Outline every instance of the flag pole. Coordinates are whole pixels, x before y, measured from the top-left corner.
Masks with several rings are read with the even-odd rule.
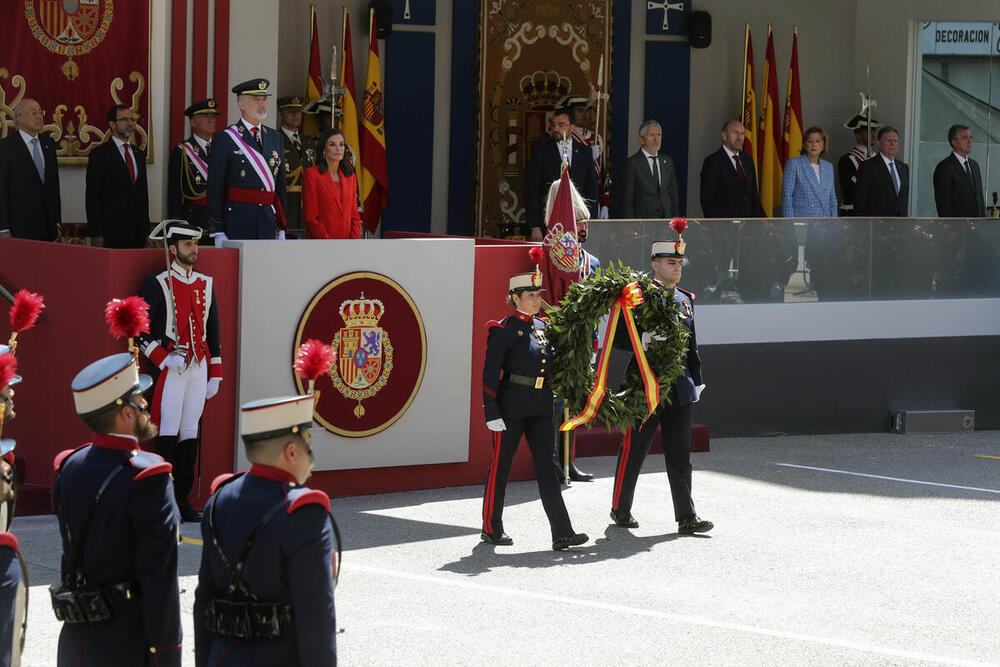
[[[743,64],[743,79],[742,92],[740,102],[740,111],[739,116],[742,120],[744,116],[747,92],[747,79],[746,72],[748,52],[750,29],[749,23],[745,23],[744,53]]]
[[[569,468],[570,464],[570,431],[563,431],[563,471],[566,485],[570,487],[571,483]],[[568,408],[564,405],[564,423],[570,420],[570,416]]]

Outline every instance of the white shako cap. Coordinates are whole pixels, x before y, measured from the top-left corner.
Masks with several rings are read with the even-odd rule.
[[[249,441],[263,440],[287,434],[296,433],[313,426],[312,420],[315,398],[312,394],[261,399],[241,405],[240,414],[240,432],[243,439]]]

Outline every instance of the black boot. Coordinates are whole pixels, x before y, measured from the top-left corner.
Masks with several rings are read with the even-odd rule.
[[[199,523],[202,518],[202,513],[193,508],[188,499],[193,486],[194,478],[194,467],[197,457],[197,439],[188,439],[177,443],[174,467],[173,471],[174,479],[175,498],[180,511],[182,522]]]
[[[155,440],[155,450],[167,463],[175,464],[176,458],[177,436],[173,435],[170,436],[158,436]]]
[[[571,481],[580,482],[589,482],[594,479],[594,475],[584,472],[577,468],[575,461],[571,461],[569,467],[569,473]]]

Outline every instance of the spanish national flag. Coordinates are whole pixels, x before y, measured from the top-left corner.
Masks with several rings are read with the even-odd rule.
[[[753,61],[753,53],[752,40],[749,23],[745,25],[745,59],[742,96],[742,109],[741,120],[745,128],[745,135],[743,152],[750,156],[754,166],[755,174],[759,172],[757,160],[757,110]]]
[[[799,68],[797,52],[797,26],[794,31],[787,92],[783,126],[783,154],[782,165],[788,160],[799,155],[801,151],[803,126],[799,79]]]
[[[318,38],[317,20],[315,6],[311,6],[311,40],[309,66],[306,88],[306,104],[321,99],[323,93],[322,72],[320,62],[320,52]],[[304,114],[303,121],[303,134],[313,136],[318,135],[318,122],[314,114]]]
[[[778,95],[772,25],[769,25],[763,78],[759,144],[758,148],[760,169],[759,173],[760,197],[762,212],[765,217],[773,217],[775,208],[780,206],[782,182],[781,142],[781,124],[778,119]]]
[[[342,112],[339,129],[343,133],[346,144],[350,152],[350,159],[356,171],[360,171],[361,163],[358,123],[357,107],[355,99],[355,82],[353,68],[353,56],[348,9],[345,5],[343,12],[342,56],[339,81],[339,91],[336,98],[336,108]]]
[[[362,204],[362,221],[369,232],[374,232],[378,226],[382,211],[389,199],[387,171],[385,126],[384,121],[384,100],[381,80],[376,23],[374,10],[370,10],[370,44],[365,86],[362,102],[362,117],[360,136],[360,148],[364,157],[358,179]]]

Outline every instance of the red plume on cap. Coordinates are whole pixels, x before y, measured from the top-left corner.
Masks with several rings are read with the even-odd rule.
[[[541,246],[532,246],[528,252],[529,258],[532,262],[536,264],[540,264],[544,257],[544,252]]]
[[[10,321],[13,332],[21,332],[32,327],[36,322],[44,306],[43,297],[36,293],[32,293],[22,289],[16,293],[13,304],[10,310]]]
[[[332,346],[328,345],[317,339],[310,339],[300,345],[296,354],[293,367],[296,374],[312,383],[321,376],[329,372],[337,356]]]
[[[0,356],[0,389],[7,386],[16,374],[17,366],[17,361],[13,354],[5,353]]]
[[[105,311],[105,318],[112,336],[117,339],[126,338],[134,338],[140,333],[149,333],[150,322],[148,313],[149,305],[145,300],[137,296],[133,296],[122,299],[113,299],[108,302]]]
[[[670,221],[670,226],[680,237],[687,228],[688,224],[686,218],[679,217],[675,217]]]

